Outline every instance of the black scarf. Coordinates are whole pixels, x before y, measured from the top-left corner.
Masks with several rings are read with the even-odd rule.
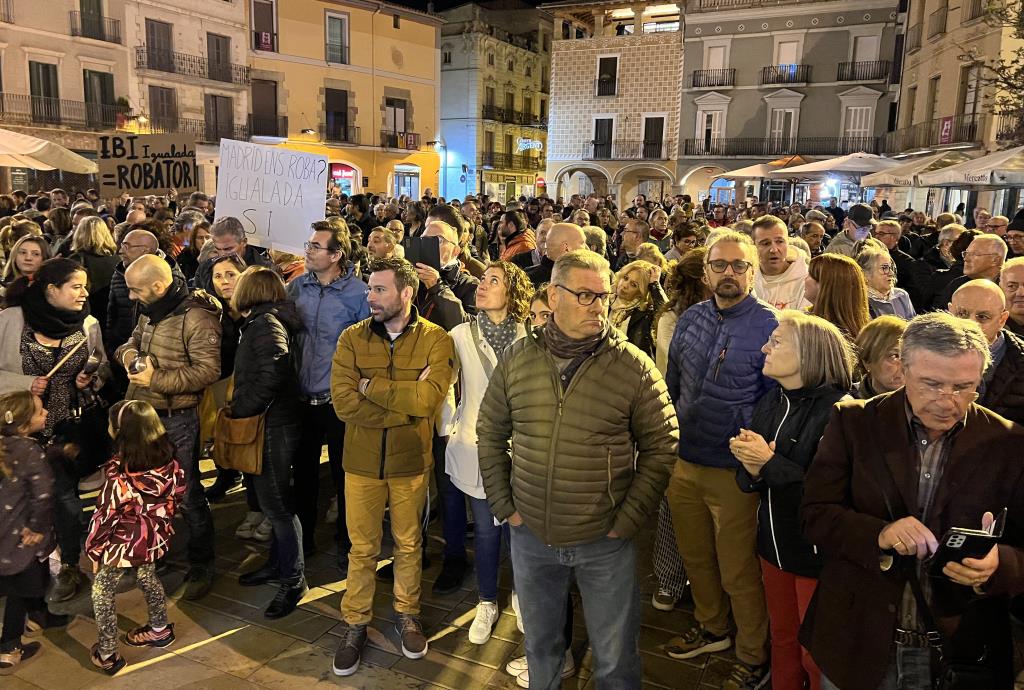
[[[80,311],[74,311],[57,308],[46,299],[44,286],[36,280],[27,288],[22,296],[21,303],[23,313],[26,324],[35,332],[54,339],[64,339],[72,334],[83,330],[84,321],[89,314],[89,302],[85,303]]]
[[[610,328],[607,321],[604,329],[597,334],[583,339],[575,339],[571,338],[558,328],[553,317],[548,319],[543,328],[545,340],[548,349],[555,357],[572,360],[585,357],[591,355],[609,334]]]
[[[179,278],[175,278],[166,293],[151,304],[140,304],[140,312],[147,316],[152,324],[158,323],[172,313],[190,294],[187,286],[184,281]]]

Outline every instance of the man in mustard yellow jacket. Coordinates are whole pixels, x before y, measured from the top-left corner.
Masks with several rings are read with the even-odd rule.
[[[341,605],[347,628],[334,660],[334,673],[345,677],[357,672],[372,613],[376,564],[379,555],[385,506],[389,506],[394,542],[394,605],[403,654],[412,660],[424,657],[428,643],[418,619],[422,568],[420,519],[422,515],[433,462],[432,437],[433,422],[453,377],[453,343],[446,331],[420,316],[412,303],[419,283],[415,268],[402,258],[376,259],[370,266],[368,299],[371,317],[343,331],[333,361],[331,384],[332,401],[339,418],[346,424],[343,465],[346,474],[345,509],[351,546],[346,594]]]

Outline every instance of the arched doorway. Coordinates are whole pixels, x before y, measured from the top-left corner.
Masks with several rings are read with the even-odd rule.
[[[349,195],[361,192],[362,171],[357,167],[347,162],[337,161],[332,161],[330,164],[330,176],[331,184],[337,187],[342,194]]]
[[[708,165],[692,166],[682,174],[679,180],[680,193],[690,195],[695,202],[701,201],[708,196],[717,175],[727,171],[720,166]]]
[[[577,164],[560,169],[548,180],[549,195],[554,199],[561,198],[565,201],[573,194],[579,194],[584,195],[594,193],[604,196],[609,193],[611,177],[605,169],[600,166],[594,165],[581,166]]]
[[[627,207],[631,205],[630,200],[636,196],[642,194],[649,200],[661,201],[666,195],[674,195],[673,186],[674,175],[671,170],[664,166],[647,162],[638,164],[628,165],[618,170],[613,179],[613,186],[617,188],[619,193],[618,203],[620,207]]]

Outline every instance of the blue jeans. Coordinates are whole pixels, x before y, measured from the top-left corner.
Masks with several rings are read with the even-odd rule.
[[[303,577],[304,565],[302,542],[302,527],[298,517],[292,510],[291,491],[291,469],[292,459],[301,439],[301,425],[265,426],[262,472],[252,476],[252,482],[261,510],[272,526],[272,534],[268,564],[276,567],[283,582],[296,585]]]
[[[507,545],[509,541],[509,526],[507,522],[500,526],[494,525],[494,518],[487,500],[470,497],[469,499],[474,519],[474,563],[480,601],[497,602],[498,586],[498,572],[501,554],[501,540],[503,534]]]
[[[605,537],[594,542],[572,547],[545,546],[526,526],[511,527],[511,547],[515,584],[524,625],[531,689],[556,690],[562,686],[560,676],[566,648],[563,630],[570,578],[574,573],[581,593],[588,634],[593,652],[593,677],[597,688],[632,690],[641,687],[641,665],[639,652],[640,602],[636,565],[636,548],[633,541]]]
[[[432,450],[434,461],[434,471],[443,521],[442,532],[445,543],[443,554],[444,558],[467,559],[465,544],[467,517],[465,503],[466,495],[453,484],[445,469],[445,456],[447,437],[440,437],[435,434],[433,439]],[[425,537],[423,543],[426,549],[427,541]]]
[[[189,530],[189,539],[187,547],[187,555],[190,566],[211,565],[214,559],[214,527],[211,509],[206,499],[200,478],[198,451],[199,425],[197,410],[192,408],[168,417],[161,415],[161,420],[168,436],[176,448],[176,457],[184,473],[186,490],[182,507]]]
[[[901,646],[893,644],[890,662],[885,676],[879,686],[879,690],[930,690],[933,686],[930,666],[931,662],[931,652],[927,649]],[[841,690],[824,675],[822,681],[822,690]]]

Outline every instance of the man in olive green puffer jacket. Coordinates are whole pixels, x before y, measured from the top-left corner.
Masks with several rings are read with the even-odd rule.
[[[556,262],[548,292],[552,316],[544,328],[512,346],[494,371],[480,410],[478,428],[480,465],[487,498],[495,516],[510,523],[515,586],[526,631],[526,648],[531,687],[556,687],[564,656],[563,624],[570,572],[574,572],[586,606],[588,631],[594,655],[594,675],[598,686],[640,687],[639,598],[634,535],[655,510],[665,490],[676,459],[679,430],[665,384],[653,361],[608,325],[607,306],[611,296],[608,261],[593,252],[583,250],[567,253]]]

